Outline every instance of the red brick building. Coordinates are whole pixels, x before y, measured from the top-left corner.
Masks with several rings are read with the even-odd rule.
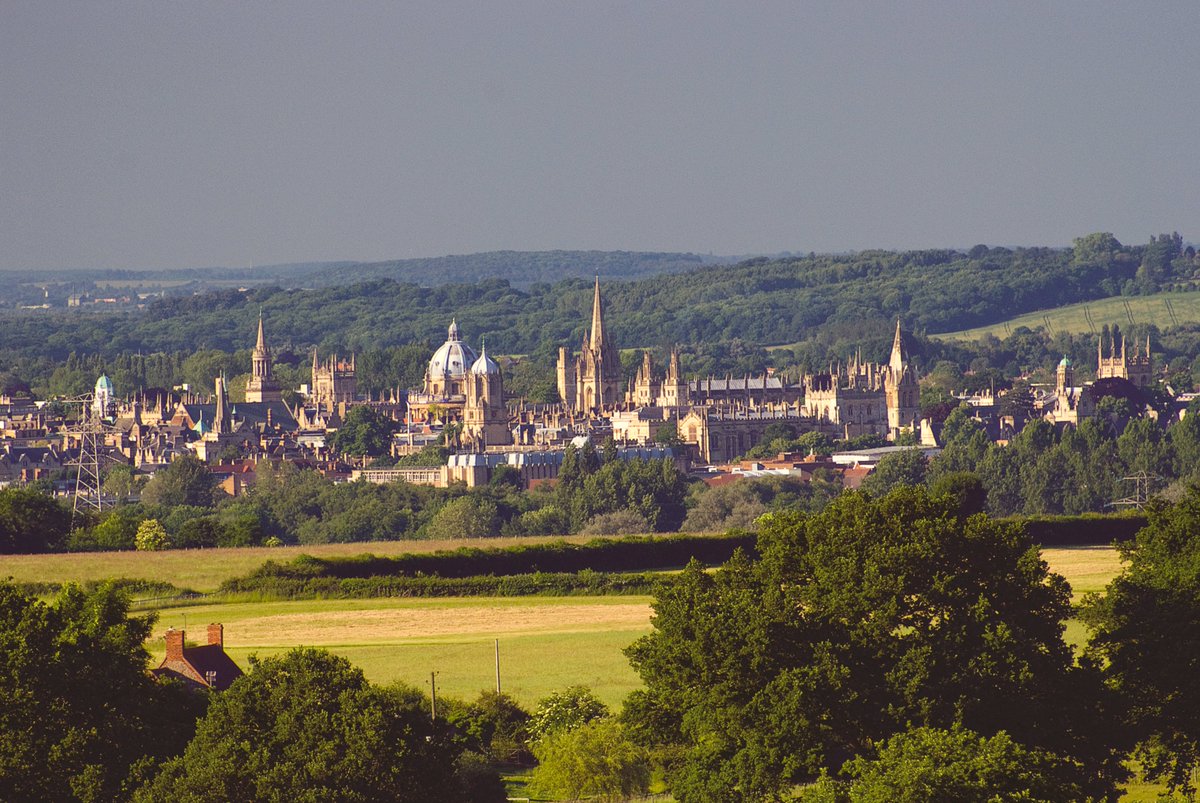
[[[244,673],[225,652],[223,646],[223,624],[209,624],[207,628],[207,643],[199,646],[185,646],[185,631],[171,628],[165,633],[166,655],[161,665],[151,672],[157,677],[175,677],[195,686],[218,691],[226,689]]]

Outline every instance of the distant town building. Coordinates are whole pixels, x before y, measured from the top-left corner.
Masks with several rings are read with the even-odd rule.
[[[355,358],[353,353],[349,361],[342,360],[335,354],[323,362],[319,361],[317,350],[314,346],[311,375],[311,403],[318,407],[332,410],[339,405],[354,403],[357,397],[357,387]]]
[[[252,375],[246,386],[245,397],[246,401],[251,403],[270,402],[277,402],[282,400],[282,395],[280,387],[274,380],[272,372],[272,357],[266,341],[261,313],[258,322],[257,341],[252,354]]]
[[[600,413],[621,403],[621,366],[618,352],[612,345],[603,323],[603,309],[598,276],[595,283],[591,327],[584,339],[579,354],[573,356],[566,347],[560,348],[557,369],[557,381],[560,398],[573,412]]]
[[[1122,334],[1110,336],[1108,352],[1104,350],[1105,343],[1102,335],[1097,344],[1097,379],[1116,378],[1125,379],[1142,388],[1150,386],[1153,380],[1153,362],[1151,354],[1149,335],[1146,339],[1143,351],[1136,351],[1131,355],[1127,354],[1125,336]],[[1117,336],[1120,338],[1118,347]]]
[[[849,438],[867,434],[879,434],[893,439],[903,430],[916,428],[920,419],[919,384],[904,347],[901,323],[897,321],[889,363],[882,365],[864,362],[857,356],[844,367],[831,365],[829,372],[806,377],[804,384],[804,411],[807,416],[835,425],[839,431],[839,437]]]

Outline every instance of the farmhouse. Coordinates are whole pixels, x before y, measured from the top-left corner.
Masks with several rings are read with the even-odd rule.
[[[217,691],[225,690],[243,674],[239,667],[225,652],[223,646],[223,624],[208,624],[207,631],[207,644],[198,646],[186,646],[184,630],[168,629],[165,635],[166,653],[164,660],[152,673],[155,677],[178,678],[193,686]]]

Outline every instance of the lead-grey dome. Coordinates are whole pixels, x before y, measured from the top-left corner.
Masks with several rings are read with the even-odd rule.
[[[471,348],[460,339],[457,323],[453,320],[448,330],[448,339],[436,350],[429,363],[428,372],[430,377],[462,378],[466,375],[468,369],[478,358]]]
[[[494,375],[499,374],[500,370],[498,365],[486,355],[486,344],[483,344],[478,358],[471,366],[470,370],[472,374],[479,375]]]

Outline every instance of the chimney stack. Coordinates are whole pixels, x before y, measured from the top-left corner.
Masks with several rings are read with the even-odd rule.
[[[185,636],[185,631],[169,628],[165,635],[166,647],[166,661],[182,661]]]
[[[209,624],[207,628],[207,644],[214,645],[223,646],[223,625],[218,623],[216,624]]]

